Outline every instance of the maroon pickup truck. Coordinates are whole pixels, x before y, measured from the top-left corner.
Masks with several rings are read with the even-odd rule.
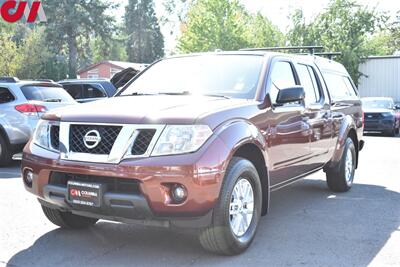
[[[76,228],[89,227],[101,219],[166,227],[193,228],[198,230],[200,242],[205,249],[218,253],[231,255],[243,252],[252,243],[261,216],[267,214],[270,203],[270,193],[322,168],[326,172],[328,188],[336,192],[345,192],[351,188],[360,152],[362,148],[363,114],[357,90],[344,67],[336,62],[311,55],[305,56],[259,51],[239,51],[197,54],[173,57],[156,62],[129,82],[115,97],[70,108],[66,108],[45,114],[40,122],[32,139],[24,149],[22,165],[23,180],[27,190],[36,195],[48,220],[61,227]]]

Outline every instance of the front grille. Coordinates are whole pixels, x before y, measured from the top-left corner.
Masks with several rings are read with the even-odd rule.
[[[52,125],[50,128],[50,135],[51,147],[56,150],[59,150],[60,139],[59,138],[60,130],[60,126],[56,125]]]
[[[82,182],[97,183],[105,185],[106,189],[105,188],[106,192],[118,193],[131,194],[140,194],[140,189],[138,180],[109,177],[101,176],[84,175],[78,174],[72,174],[57,172],[52,172],[49,179],[49,184],[53,185],[66,187],[69,180],[79,181]]]
[[[364,116],[365,120],[379,119],[383,118],[382,114],[378,113],[365,113]]]
[[[87,125],[70,125],[70,137],[69,135],[70,142],[70,151],[75,152],[81,153],[100,154],[106,154],[106,155],[110,154],[112,148],[123,126],[109,126]],[[96,130],[100,133],[101,140],[98,145],[92,148],[89,148],[85,145],[84,138],[87,133],[92,130]]]
[[[145,154],[156,132],[156,130],[154,129],[143,129],[145,130],[141,130],[136,138],[132,147],[131,154],[134,155],[141,155]]]

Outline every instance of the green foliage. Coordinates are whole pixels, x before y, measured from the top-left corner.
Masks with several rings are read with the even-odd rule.
[[[17,71],[20,65],[21,60],[21,56],[16,43],[11,40],[13,35],[9,32],[3,31],[0,30],[0,76],[16,76]]]
[[[105,40],[112,35],[114,27],[114,18],[106,12],[111,8],[117,7],[109,2],[104,0],[71,0],[67,1],[51,0],[47,0],[44,6],[47,17],[46,32],[46,40],[51,46],[54,54],[59,55],[65,54],[68,55],[68,73],[70,78],[76,77],[77,68],[91,63],[91,54],[89,40],[95,35]]]
[[[164,56],[164,39],[155,13],[153,0],[130,0],[126,8],[125,19],[125,27],[124,32],[127,36],[126,50],[127,52],[129,61],[141,63],[150,63]]]
[[[216,49],[229,50],[236,50],[241,48],[250,47],[276,46],[284,44],[284,35],[265,17],[258,12],[256,15],[248,13],[238,0],[198,0],[192,2],[184,24],[182,35],[179,40],[178,49],[183,52],[189,52],[212,51]]]
[[[21,56],[21,63],[23,63],[17,71],[17,76],[22,79],[36,79],[43,78],[42,75],[44,71],[44,66],[50,56],[48,49],[46,47],[46,43],[44,37],[44,28],[38,28],[26,34],[26,38],[21,40],[21,43],[19,53]]]
[[[92,62],[99,62],[107,59],[109,60],[124,61],[128,60],[126,51],[125,42],[122,37],[112,37],[106,42],[103,41],[102,38],[96,37],[91,40],[90,47],[92,54]]]
[[[370,55],[390,55],[394,53],[398,48],[393,42],[393,36],[390,31],[385,30],[375,34],[368,38],[367,43],[367,47],[368,47],[370,51],[369,52]]]
[[[384,14],[379,14],[373,10],[369,10],[367,7],[358,5],[354,0],[331,0],[326,10],[317,16],[313,22],[308,24],[305,21],[301,11],[296,11],[292,18],[292,27],[288,34],[288,38],[290,45],[323,45],[326,51],[342,52],[342,55],[335,59],[339,61],[346,67],[356,84],[361,75],[358,70],[359,64],[370,54],[372,50],[368,42],[368,36],[372,34],[377,30],[386,22],[387,18]]]
[[[188,52],[211,51],[216,49],[231,50],[239,49],[248,46],[244,36],[246,28],[246,24],[248,16],[243,6],[236,0],[199,0],[193,2],[189,10],[186,25],[179,40],[178,49],[183,52]]]
[[[271,21],[260,13],[257,13],[256,16],[250,16],[249,20],[247,24],[247,29],[245,33],[246,39],[248,43],[247,46],[250,47],[266,47],[283,46],[285,43],[285,37],[283,33],[279,30],[277,26],[273,25]]]

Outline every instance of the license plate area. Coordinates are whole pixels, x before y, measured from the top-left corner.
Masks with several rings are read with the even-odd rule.
[[[90,207],[100,207],[103,193],[103,185],[98,183],[92,183],[76,181],[68,181],[67,185],[68,195],[68,201],[73,204]]]

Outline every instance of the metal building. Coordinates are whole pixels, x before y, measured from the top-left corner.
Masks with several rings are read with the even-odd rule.
[[[392,55],[390,56],[374,56],[368,57],[366,61],[359,66],[359,71],[365,75],[360,78],[358,85],[358,87],[361,97],[380,96],[388,97],[392,97],[396,102],[400,103],[400,55]]]

